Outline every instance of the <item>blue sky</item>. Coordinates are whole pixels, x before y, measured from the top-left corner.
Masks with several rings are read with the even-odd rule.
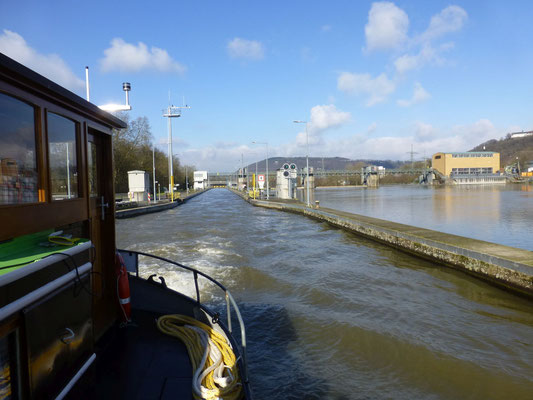
[[[166,150],[167,125],[161,111],[168,105],[170,91],[172,104],[181,106],[183,99],[192,107],[173,123],[174,152],[185,162],[210,171],[232,171],[239,166],[242,153],[246,164],[264,158],[265,147],[253,145],[252,141],[268,142],[270,156],[300,156],[306,154],[304,125],[292,123],[293,119],[308,120],[310,156],[341,156],[351,158],[408,159],[411,143],[420,157],[439,151],[465,151],[488,139],[499,138],[512,131],[533,130],[533,83],[531,77],[533,25],[531,21],[533,2],[461,1],[457,2],[425,1],[369,2],[356,1],[305,1],[237,2],[142,2],[4,1],[0,3],[0,51],[84,97],[85,65],[90,67],[91,101],[97,105],[123,102],[122,81],[131,82],[131,117],[148,116],[156,143]]]

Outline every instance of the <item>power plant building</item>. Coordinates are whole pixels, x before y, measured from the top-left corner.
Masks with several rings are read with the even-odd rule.
[[[467,152],[437,153],[432,156],[432,168],[436,170],[446,177],[458,177],[470,175],[485,175],[498,173],[500,169],[500,154],[496,152],[479,151],[481,152]]]

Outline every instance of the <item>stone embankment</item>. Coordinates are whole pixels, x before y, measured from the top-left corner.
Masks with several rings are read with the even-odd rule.
[[[210,189],[199,191],[192,193],[187,196],[178,199],[173,202],[168,202],[146,206],[126,209],[122,210],[117,210],[115,214],[117,220],[118,219],[128,218],[135,217],[141,215],[158,212],[174,208],[203,193]]]
[[[284,211],[301,214],[394,247],[413,254],[454,268],[519,294],[533,298],[533,252],[526,250],[421,228],[355,214],[324,208],[309,208],[300,203],[277,201],[254,200],[242,193],[234,192],[253,205]]]

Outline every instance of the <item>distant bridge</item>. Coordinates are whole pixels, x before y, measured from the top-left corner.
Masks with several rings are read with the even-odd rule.
[[[353,170],[337,170],[315,171],[313,173],[316,178],[332,176],[360,176],[362,172],[361,169],[355,169]],[[222,172],[218,173],[208,173],[210,184],[225,182],[236,181],[239,174],[235,172],[230,173],[226,172]],[[411,175],[421,175],[427,173],[428,169],[389,169],[379,172],[379,174],[392,175],[410,174]],[[272,171],[269,171],[269,177],[276,177],[276,170]],[[307,174],[300,169],[298,172],[298,176],[304,176]],[[264,172],[260,172],[260,174],[265,174]]]

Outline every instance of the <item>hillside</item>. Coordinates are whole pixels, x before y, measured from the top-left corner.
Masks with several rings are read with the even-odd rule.
[[[500,153],[501,165],[503,167],[516,163],[517,156],[522,168],[524,168],[528,162],[533,162],[533,136],[512,139],[508,137],[500,140],[493,139],[479,145],[469,151],[492,151]]]

